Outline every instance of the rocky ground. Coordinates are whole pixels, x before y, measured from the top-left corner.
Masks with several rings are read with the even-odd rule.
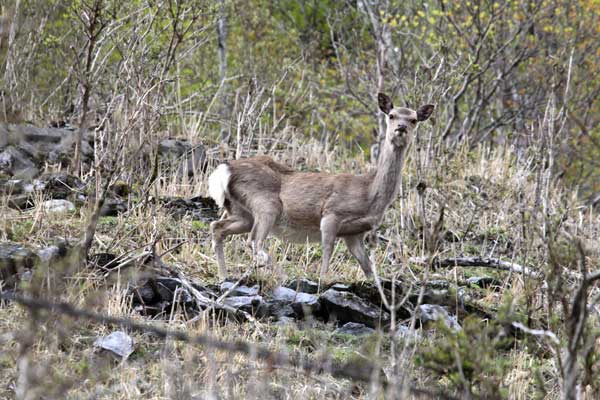
[[[66,172],[72,129],[3,125],[0,148],[0,280],[3,293],[44,298],[106,315],[226,340],[262,344],[274,351],[324,361],[330,365],[377,365],[381,378],[364,385],[344,375],[321,375],[330,369],[325,366],[311,376],[283,366],[276,372],[250,355],[235,356],[198,345],[177,344],[115,324],[81,322],[55,314],[30,313],[10,300],[0,302],[0,376],[0,397],[11,397],[23,390],[34,397],[46,392],[46,398],[186,398],[218,396],[230,398],[367,397],[371,393],[384,394],[391,387],[411,387],[444,397],[467,392],[487,398],[526,398],[542,390],[555,395],[559,386],[549,345],[522,328],[549,328],[545,305],[543,273],[547,258],[539,241],[531,233],[527,205],[535,203],[533,175],[502,154],[473,160],[445,161],[446,169],[420,177],[429,184],[405,183],[399,206],[390,210],[381,229],[368,240],[381,276],[367,281],[341,245],[336,248],[329,277],[318,276],[319,246],[290,246],[273,239],[268,250],[277,256],[275,266],[256,268],[244,244],[231,240],[226,251],[233,280],[220,283],[211,251],[208,224],[220,216],[212,199],[171,189],[172,184],[189,178],[196,165],[208,166],[203,146],[166,138],[159,147],[164,179],[160,190],[149,193],[127,179],[114,181],[99,212],[94,243],[83,264],[77,261],[79,247],[95,211],[96,186],[92,175],[82,180]],[[93,144],[88,137],[84,151],[86,164],[91,160]],[[310,166],[312,148],[307,147],[303,160]],[[347,170],[351,162],[326,167]]]

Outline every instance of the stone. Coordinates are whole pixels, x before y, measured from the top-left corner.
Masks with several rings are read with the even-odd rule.
[[[0,151],[0,172],[5,173],[14,178],[30,180],[39,174],[39,169],[36,164],[29,155],[14,146],[8,146],[2,151]]]
[[[338,328],[333,332],[336,334],[343,334],[348,335],[359,336],[370,335],[376,331],[372,328],[368,327],[361,323],[349,322]]]
[[[132,338],[124,332],[120,331],[116,331],[107,336],[101,337],[94,342],[94,346],[106,351],[108,351],[124,360],[128,358],[132,354],[134,350],[134,343]]]
[[[119,199],[106,199],[101,208],[100,216],[117,216],[122,213],[126,212],[128,210],[127,203]]]
[[[219,209],[213,199],[200,196],[198,196],[190,199],[178,198],[161,198],[161,202],[165,210],[167,210],[173,217],[181,219],[186,216],[188,216],[195,220],[207,222],[211,222],[219,219]]]
[[[0,171],[6,172],[13,177],[22,177],[28,179],[35,177],[46,163],[67,166],[72,160],[77,130],[65,128],[51,128],[37,127],[25,124],[12,124],[0,123]],[[83,135],[81,150],[83,163],[88,165],[93,158],[93,147],[94,139],[93,132],[85,131]]]
[[[369,327],[376,328],[384,326],[388,324],[390,318],[389,313],[367,302],[354,294],[350,292],[341,292],[333,289],[329,289],[320,296],[321,308],[329,320],[336,320],[341,323],[352,322],[362,323]]]
[[[79,199],[82,195],[85,199],[84,190],[85,186],[83,182],[76,177],[63,173],[55,173],[53,174],[45,174],[38,178],[31,181],[20,179],[0,179],[0,194],[9,195],[9,205],[14,208],[21,209],[29,208],[35,206],[35,202],[36,198],[41,197],[51,200],[59,199],[63,200],[68,199],[72,200]],[[55,205],[60,202],[54,202]]]
[[[411,341],[415,341],[421,339],[421,336],[418,330],[411,330],[408,326],[402,325],[400,325],[396,327],[395,337],[401,339]]]
[[[163,162],[169,170],[176,172],[179,177],[185,176],[190,177],[194,175],[195,171],[202,171],[206,166],[206,153],[204,147],[201,143],[191,143],[185,139],[168,138],[160,141],[158,148],[158,152]]]
[[[220,290],[223,294],[231,289],[231,292],[227,296],[254,296],[258,295],[259,291],[259,286],[257,285],[250,287],[243,285],[239,285],[232,290],[235,284],[234,282],[225,281],[220,284]]]
[[[32,182],[35,190],[43,193],[45,197],[52,199],[66,199],[73,195],[83,193],[85,185],[79,178],[65,173],[53,173],[49,174],[45,174],[36,179]]]
[[[69,250],[71,246],[67,240],[61,239],[55,242],[55,244],[44,247],[37,250],[36,251],[37,256],[39,257],[40,261],[47,263],[48,262],[55,261],[67,255]]]
[[[157,290],[162,300],[172,303],[176,301],[184,303],[189,303],[193,302],[193,297],[189,292],[182,284],[180,280],[176,278],[161,277],[155,279]]]
[[[290,303],[293,310],[294,310],[296,317],[300,319],[305,318],[310,315],[315,315],[320,309],[320,305],[319,298],[312,294],[297,292],[289,288],[283,287],[279,287],[274,290],[272,295],[274,300],[284,302]]]
[[[350,291],[351,289],[350,285],[345,284],[341,283],[336,283],[332,285],[329,288],[337,291]]]
[[[312,294],[297,292],[289,288],[283,287],[276,287],[273,292],[273,299],[276,300],[293,303],[299,303],[314,304],[318,303],[318,297]]]
[[[460,325],[457,320],[456,316],[450,315],[447,310],[443,307],[439,305],[433,304],[421,304],[416,308],[417,317],[420,319],[422,326],[425,326],[432,322],[443,321],[447,327],[453,330],[460,330],[462,329]]]
[[[474,285],[483,288],[495,287],[500,288],[504,285],[502,282],[494,278],[490,277],[483,277],[475,276],[467,279],[467,283],[471,285]]]
[[[290,303],[281,301],[273,300],[267,301],[268,313],[271,317],[273,317],[278,321],[284,318],[295,318],[296,314]]]
[[[33,269],[35,265],[39,262],[39,258],[35,252],[17,243],[5,242],[0,243],[0,281],[4,281],[1,286],[7,286],[15,284],[26,271]]]
[[[47,200],[42,203],[42,208],[45,212],[50,213],[56,214],[63,213],[67,213],[75,211],[75,205],[71,202],[67,200],[61,199],[50,199],[52,200]]]
[[[228,297],[223,300],[223,304],[230,307],[244,311],[252,315],[257,315],[262,316],[268,314],[268,308],[261,295],[255,295],[253,296],[238,296]]]
[[[306,278],[302,278],[290,281],[285,287],[301,292],[310,294],[314,294],[318,293],[319,285],[315,282]]]

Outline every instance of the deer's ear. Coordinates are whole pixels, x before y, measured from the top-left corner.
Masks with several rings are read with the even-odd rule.
[[[379,93],[378,96],[378,102],[380,110],[386,114],[390,114],[388,113],[393,109],[393,105],[392,101],[387,95],[383,93]]]
[[[435,107],[435,106],[431,104],[427,104],[420,107],[417,112],[417,120],[420,121],[424,121],[428,119],[431,115]]]

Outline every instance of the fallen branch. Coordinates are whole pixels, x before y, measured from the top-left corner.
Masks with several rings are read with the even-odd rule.
[[[539,272],[518,264],[501,260],[497,258],[479,257],[459,257],[443,259],[436,257],[432,259],[428,257],[411,257],[409,260],[410,263],[425,265],[429,264],[434,267],[442,268],[461,267],[481,267],[490,268],[514,272],[529,276],[536,278],[543,278],[543,275]]]

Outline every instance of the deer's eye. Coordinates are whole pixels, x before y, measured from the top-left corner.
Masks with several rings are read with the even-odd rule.
[[[393,114],[390,114],[389,117],[390,121],[391,120],[395,118]]]
[[[418,119],[412,119],[409,121],[413,124],[416,124],[417,120]]]

